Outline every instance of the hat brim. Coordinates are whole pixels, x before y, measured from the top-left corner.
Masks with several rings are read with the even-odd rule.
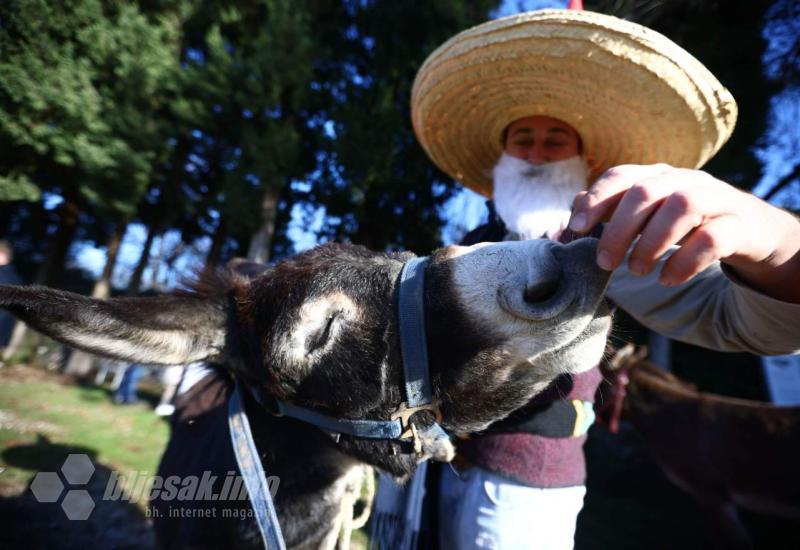
[[[419,141],[434,163],[455,179],[487,197],[492,193],[491,170],[502,152],[501,134],[512,121],[531,115],[544,115],[564,120],[578,130],[593,179],[612,166],[631,163],[644,164],[662,162],[681,167],[698,168],[714,155],[730,136],[736,121],[737,107],[733,97],[699,61],[663,35],[634,23],[594,12],[567,10],[539,10],[491,21],[458,34],[434,51],[420,68],[412,90],[412,122]]]

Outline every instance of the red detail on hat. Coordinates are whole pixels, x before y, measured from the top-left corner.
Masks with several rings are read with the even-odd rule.
[[[569,0],[569,5],[568,3],[567,9],[574,10],[583,10],[583,0]]]

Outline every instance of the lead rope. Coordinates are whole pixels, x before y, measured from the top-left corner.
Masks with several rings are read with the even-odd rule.
[[[231,439],[238,466],[248,493],[250,501],[265,549],[273,550],[284,550],[286,549],[271,494],[267,485],[265,473],[254,442],[247,417],[243,409],[238,381],[234,381],[234,389],[229,399],[228,416]]]

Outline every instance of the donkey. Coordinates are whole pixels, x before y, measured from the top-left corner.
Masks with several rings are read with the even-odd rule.
[[[796,467],[800,462],[800,407],[783,407],[756,401],[699,392],[690,384],[647,361],[630,344],[620,350],[603,370],[607,381],[600,389],[609,407],[598,416],[615,432],[618,426],[616,418],[608,418],[609,411],[630,421],[646,442],[655,460],[670,481],[693,497],[706,510],[708,536],[720,548],[753,548],[753,542],[739,516],[738,508],[772,516],[800,519],[800,473]]]
[[[157,297],[98,300],[48,288],[0,286],[0,303],[32,327],[64,343],[100,355],[147,364],[173,365],[203,360],[216,365],[214,375],[206,377],[185,394],[173,420],[173,432],[159,468],[161,477],[213,474],[216,493],[226,476],[237,469],[227,424],[226,404],[236,378],[255,392],[244,392],[242,398],[266,474],[281,480],[274,500],[281,529],[288,548],[332,548],[342,519],[341,504],[355,471],[366,463],[400,478],[410,475],[423,455],[406,441],[368,439],[328,433],[304,422],[275,414],[272,400],[279,400],[345,419],[389,419],[405,399],[396,314],[398,275],[412,253],[375,253],[358,246],[326,244],[267,268],[246,264],[226,273],[203,275],[190,291]],[[413,430],[437,421],[450,434],[479,431],[526,403],[561,373],[576,373],[596,365],[603,354],[611,317],[602,297],[609,275],[595,266],[596,239],[582,239],[566,246],[543,240],[442,248],[432,254],[424,268],[424,316],[433,400],[440,416],[423,409],[408,420]],[[162,495],[152,501],[157,536],[162,547],[260,547],[261,540],[247,501],[215,499],[187,502]]]

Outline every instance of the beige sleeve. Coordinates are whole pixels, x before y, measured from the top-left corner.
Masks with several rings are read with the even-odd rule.
[[[621,267],[613,272],[607,293],[608,297],[643,325],[656,332],[677,340],[721,351],[743,351],[761,355],[777,355],[800,354],[800,305],[779,301],[750,288],[740,281],[727,269],[716,263],[688,282],[674,287],[666,287],[658,283],[657,276],[668,254],[651,274],[641,277],[633,275],[627,268],[627,258]]]

